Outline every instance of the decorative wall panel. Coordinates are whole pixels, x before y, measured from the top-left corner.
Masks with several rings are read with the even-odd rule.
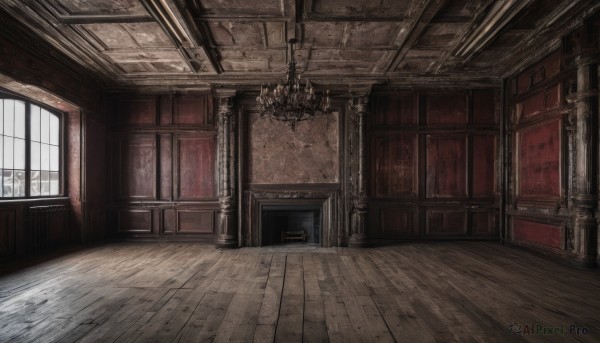
[[[118,100],[116,104],[117,108],[116,114],[117,116],[117,122],[121,125],[130,125],[134,126],[141,125],[151,125],[156,124],[157,114],[157,97],[148,95],[150,96],[124,97]]]
[[[118,197],[134,199],[132,198],[156,199],[156,136],[147,134],[145,135],[134,135],[125,138],[121,138],[118,142],[119,151],[118,160]]]
[[[182,233],[214,233],[214,211],[183,210],[177,211],[178,219],[178,231]]]
[[[497,93],[492,90],[476,90],[472,92],[473,96],[473,123],[480,125],[497,125],[499,117],[497,109],[496,110],[497,102],[496,97]]]
[[[430,198],[466,197],[467,193],[466,185],[467,177],[466,169],[467,165],[466,143],[467,141],[464,135],[444,136],[434,136],[432,135],[427,137],[426,195]]]
[[[371,123],[376,126],[416,125],[417,123],[418,95],[413,93],[405,92],[385,96],[381,95],[372,97],[372,103],[371,107],[373,119]]]
[[[385,93],[374,96],[369,115],[369,175],[368,234],[372,239],[461,238],[493,239],[497,236],[499,221],[495,218],[499,212],[500,180],[498,175],[499,165],[499,93],[497,89],[475,89],[477,90],[438,93],[432,92],[405,92]]]
[[[119,232],[152,233],[153,229],[152,220],[152,211],[144,209],[123,209],[118,211],[118,228]]]
[[[113,157],[112,174],[113,193],[109,220],[116,229],[114,233],[125,237],[170,237],[177,236],[182,239],[213,239],[215,231],[214,212],[218,209],[216,172],[217,154],[217,131],[214,125],[212,97],[202,94],[172,94],[151,95],[125,94],[115,96],[115,106],[114,129],[111,151]]]
[[[388,136],[374,137],[371,142],[371,153],[372,157],[371,171],[373,187],[375,191],[374,196],[378,198],[395,197],[416,197],[418,176],[417,168],[418,152],[418,138],[417,134],[408,133],[410,134],[400,134],[392,137]]]
[[[539,244],[559,249],[561,246],[561,227],[559,226],[519,219],[513,219],[513,239],[517,241]]]
[[[212,121],[212,98],[204,96],[190,95],[182,95],[176,97],[175,105],[174,120],[175,124],[196,125],[201,125],[210,124]]]
[[[496,191],[496,153],[497,135],[472,135],[473,145],[473,158],[472,163],[473,167],[472,176],[472,187],[473,197],[478,198],[493,198]]]
[[[547,123],[525,129],[518,133],[519,137],[518,158],[518,166],[519,197],[529,198],[542,197],[561,197],[560,177],[561,135],[561,125],[559,120],[554,120]]]
[[[215,136],[195,136],[177,136],[177,164],[178,168],[177,181],[177,199],[198,199],[216,196],[215,191],[215,179],[214,175],[216,150],[215,152]]]
[[[465,234],[467,230],[466,212],[457,210],[435,210],[427,210],[426,215],[426,229],[428,234],[439,234],[443,235],[452,234]]]
[[[426,122],[430,125],[450,125],[465,124],[468,122],[467,109],[467,97],[463,94],[430,94],[426,96]]]
[[[329,115],[298,123],[294,132],[286,123],[262,118],[256,113],[249,114],[248,133],[249,142],[248,181],[255,184],[284,183],[339,183],[339,115],[336,111]]]

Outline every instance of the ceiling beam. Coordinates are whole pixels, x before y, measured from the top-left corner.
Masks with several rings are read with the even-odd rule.
[[[220,73],[222,70],[213,52],[208,50],[203,43],[205,42],[198,30],[193,30],[191,26],[187,21],[177,3],[171,0],[141,0],[142,4],[170,38],[186,63],[190,69],[196,73],[201,71],[201,62],[196,59],[192,49],[195,48],[203,48],[206,55],[212,68],[216,73]]]
[[[420,37],[439,10],[444,6],[447,0],[427,0],[422,5],[422,12],[414,19],[406,38],[402,43],[392,61],[386,69],[386,72],[394,71],[403,60],[407,53],[412,47],[419,37]]]

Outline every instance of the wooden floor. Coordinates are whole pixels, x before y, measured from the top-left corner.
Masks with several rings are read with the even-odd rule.
[[[118,243],[76,252],[0,277],[0,342],[41,342],[45,341],[114,342],[252,342],[407,342],[600,341],[600,273],[595,270],[575,270],[517,250],[491,243],[472,242],[414,243],[372,249],[276,248],[247,248],[224,252],[204,243]],[[579,335],[561,335],[570,331],[572,325],[580,330]],[[520,327],[521,335],[511,335],[510,326],[516,334]]]

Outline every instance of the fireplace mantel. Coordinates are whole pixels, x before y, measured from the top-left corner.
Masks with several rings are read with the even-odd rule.
[[[262,223],[262,212],[265,207],[272,206],[317,206],[321,208],[322,224],[322,247],[340,246],[344,236],[339,226],[341,213],[338,211],[340,199],[339,184],[312,184],[258,185],[251,185],[245,193],[247,204],[244,212],[248,214],[243,221],[241,236],[245,246],[261,246],[260,231]]]

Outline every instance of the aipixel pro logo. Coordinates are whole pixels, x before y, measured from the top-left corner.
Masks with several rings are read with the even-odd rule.
[[[548,326],[540,324],[528,324],[512,323],[509,327],[509,334],[516,336],[525,335],[548,336],[575,335],[587,335],[589,331],[588,331],[587,327],[580,327],[574,324],[555,326]]]

